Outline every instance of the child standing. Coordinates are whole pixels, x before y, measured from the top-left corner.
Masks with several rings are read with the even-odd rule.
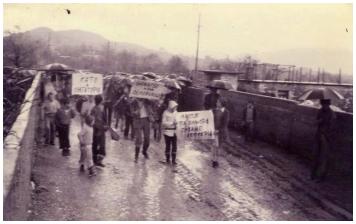
[[[219,155],[220,147],[223,143],[229,141],[228,129],[228,125],[230,117],[230,114],[226,107],[227,103],[227,101],[223,98],[219,98],[217,101],[216,105],[217,109],[213,109],[214,119],[215,131],[217,135],[216,138],[215,144],[213,148],[212,159],[212,166],[215,168],[219,166],[218,159]]]
[[[89,173],[87,175],[92,176],[96,175],[95,170],[95,166],[93,165],[92,156],[92,151],[91,149],[93,137],[93,130],[94,118],[89,115],[88,115],[84,118],[84,122],[82,126],[81,130],[78,134],[78,136],[80,144],[80,151],[81,153],[79,162],[80,166],[80,171],[83,172],[85,171],[85,167],[87,168]]]
[[[62,100],[62,104],[59,110],[57,111],[55,121],[56,119],[56,124],[59,136],[59,145],[61,150],[62,148],[62,155],[65,156],[69,156],[70,152],[69,147],[70,149],[70,142],[69,138],[70,130],[71,119],[75,117],[75,113],[73,109],[69,106],[70,102],[69,99],[65,98],[63,99]]]
[[[168,108],[163,112],[162,121],[162,126],[164,130],[163,132],[165,140],[166,146],[165,152],[166,158],[166,163],[170,165],[170,156],[172,159],[172,165],[176,165],[177,142],[176,128],[177,124],[176,117],[176,112],[178,104],[174,101],[169,101],[168,104]]]

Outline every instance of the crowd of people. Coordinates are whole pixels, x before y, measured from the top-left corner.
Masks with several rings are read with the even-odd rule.
[[[52,79],[45,79],[43,88],[44,100],[42,114],[46,129],[45,136],[46,144],[53,145],[56,134],[59,140],[59,147],[62,151],[62,156],[69,156],[71,146],[69,137],[71,121],[76,115],[80,116],[81,130],[78,134],[81,155],[79,161],[81,171],[88,170],[89,176],[95,175],[95,167],[105,167],[103,161],[106,155],[106,132],[116,129],[123,132],[124,138],[132,140],[134,147],[134,162],[138,162],[141,153],[145,159],[149,159],[149,151],[151,131],[152,129],[154,141],[160,142],[163,134],[165,145],[164,153],[167,164],[177,165],[177,109],[179,105],[179,91],[173,88],[162,100],[158,101],[130,97],[131,84],[127,83],[119,88],[115,88],[114,84],[109,82],[105,87],[102,95],[86,96],[84,100],[74,101],[76,110],[74,110],[68,93],[68,85],[65,81],[61,88],[55,87]],[[326,176],[330,152],[330,136],[332,124],[336,114],[330,109],[330,100],[321,100],[322,107],[319,112],[317,118],[318,126],[316,138],[316,145],[314,152],[314,161],[311,173],[311,179],[322,180]],[[214,117],[215,139],[211,140],[212,150],[212,166],[216,169],[219,165],[219,157],[221,146],[226,143],[231,144],[228,128],[230,113],[227,106],[227,100],[220,95],[218,88],[209,87],[211,92],[205,96],[204,103],[205,110],[212,110]],[[253,101],[248,101],[243,111],[243,118],[242,125],[245,135],[245,142],[254,142],[255,136],[256,109]]]

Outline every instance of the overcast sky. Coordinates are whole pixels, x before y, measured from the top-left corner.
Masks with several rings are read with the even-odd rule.
[[[29,4],[25,5],[5,4],[4,9],[4,30],[13,29],[16,24],[24,31],[41,26],[45,26],[55,30],[80,29],[95,32],[111,40],[134,43],[155,49],[163,48],[169,52],[190,55],[194,56],[196,46],[198,14],[201,13],[201,33],[200,52],[201,56],[209,55],[217,57],[227,57],[234,58],[239,55],[249,54],[253,55],[292,49],[312,48],[346,50],[352,51],[352,4],[325,4],[321,5],[293,4],[218,4],[193,5],[173,4],[135,4],[129,5],[119,4],[115,5],[79,4],[63,4],[59,5],[51,4]],[[67,8],[71,10],[70,16],[65,12]]]

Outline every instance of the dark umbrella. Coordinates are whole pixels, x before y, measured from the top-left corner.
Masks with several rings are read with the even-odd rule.
[[[233,89],[232,85],[229,82],[220,80],[214,80],[212,81],[211,81],[209,85],[206,87],[210,88],[221,89],[228,90]]]
[[[169,78],[163,78],[161,79],[156,80],[163,83],[164,83],[166,87],[174,88],[177,89],[181,89],[180,85],[177,80]]]
[[[340,93],[333,89],[329,88],[318,88],[316,89],[308,90],[299,97],[298,98],[299,101],[311,100],[316,99],[329,99],[332,101],[336,101],[344,99],[344,98]]]
[[[70,68],[66,65],[58,63],[51,63],[53,64],[49,64],[44,67],[45,70],[56,71],[72,71],[74,70]]]
[[[174,79],[178,78],[178,75],[174,74],[170,74],[165,77],[169,78]]]

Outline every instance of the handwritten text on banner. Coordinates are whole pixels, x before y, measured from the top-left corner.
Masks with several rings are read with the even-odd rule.
[[[204,111],[198,111],[182,112],[178,112],[177,115],[178,132],[180,136],[185,138],[192,139],[214,139],[215,137],[214,130],[214,119],[212,111],[208,110]]]
[[[74,73],[72,76],[72,94],[75,95],[95,95],[102,94],[103,92],[103,75],[101,74],[87,73]]]

